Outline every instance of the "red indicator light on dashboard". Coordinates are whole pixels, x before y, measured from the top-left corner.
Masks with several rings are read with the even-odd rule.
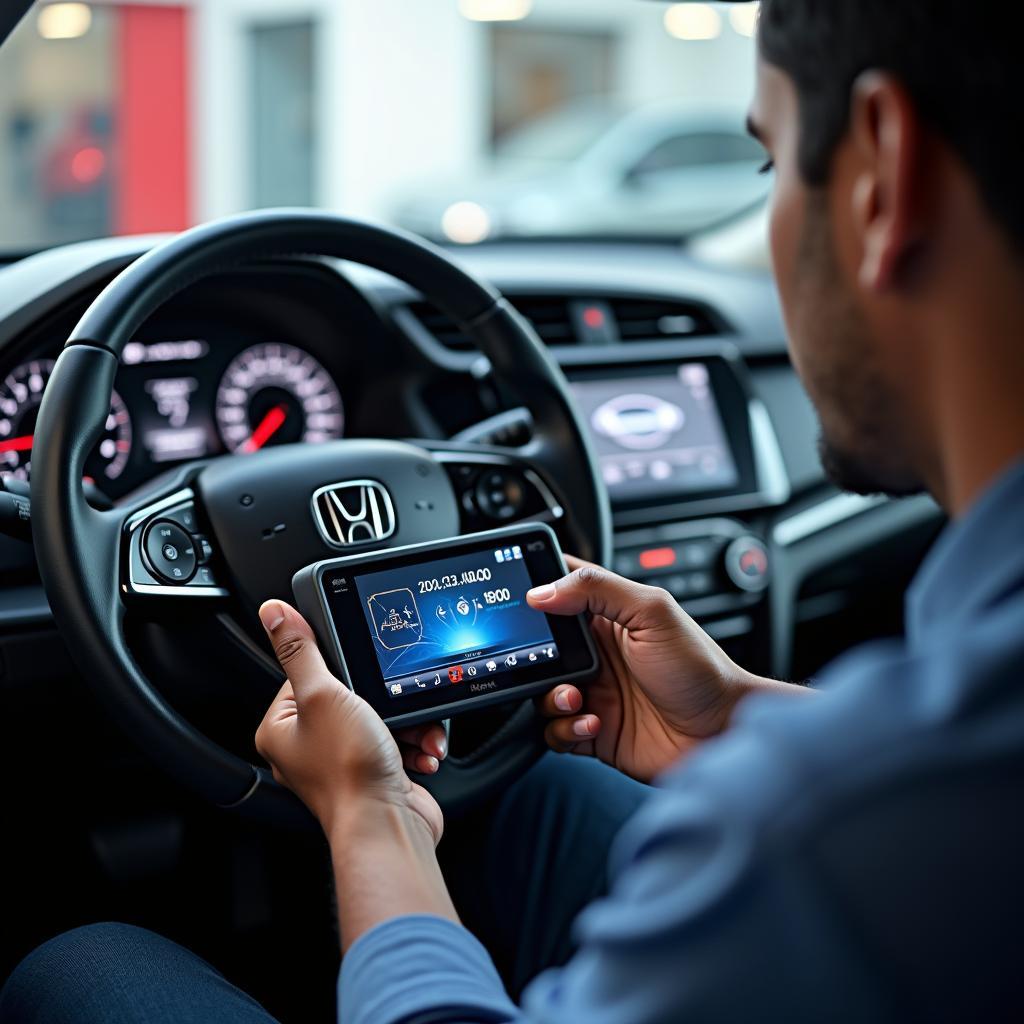
[[[605,325],[605,316],[603,311],[598,307],[587,307],[583,313],[583,321],[587,327],[596,330],[603,328]]]
[[[669,547],[642,550],[637,558],[642,569],[650,570],[671,567],[676,563],[677,557],[673,548]]]

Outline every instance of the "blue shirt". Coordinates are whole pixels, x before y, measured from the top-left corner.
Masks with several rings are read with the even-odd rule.
[[[519,1007],[508,999],[486,950],[464,929],[439,917],[411,916],[388,921],[357,939],[342,963],[339,1010],[345,1024],[384,1024],[416,1018],[466,1022],[539,1022],[816,1021],[996,1020],[1024,1013],[1024,463],[1002,477],[934,546],[908,594],[906,639],[872,643],[844,655],[822,676],[816,701],[761,696],[745,701],[729,731],[659,779],[656,791],[618,835],[611,854],[609,895],[586,908],[576,921],[579,951],[565,967],[544,972],[528,988]]]

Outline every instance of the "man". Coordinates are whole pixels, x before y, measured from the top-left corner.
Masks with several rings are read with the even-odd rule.
[[[605,668],[587,695],[561,686],[544,703],[551,746],[587,756],[545,760],[509,793],[488,819],[487,856],[473,865],[475,896],[465,896],[469,872],[449,868],[455,901],[434,853],[442,832],[441,810],[402,768],[430,772],[445,751],[437,728],[404,734],[400,748],[370,709],[329,675],[305,623],[285,604],[270,601],[260,613],[289,679],[256,736],[277,777],[301,796],[323,824],[333,852],[343,950],[339,1003],[345,1023],[399,1021],[994,1020],[1024,1014],[1020,805],[1024,772],[1024,400],[1024,198],[1002,142],[1021,128],[1016,8],[989,0],[763,0],[752,130],[768,149],[777,177],[771,205],[771,249],[796,365],[821,414],[824,462],[837,481],[850,489],[905,494],[928,488],[955,520],[922,569],[909,595],[907,637],[854,650],[827,671],[815,693],[751,676],[737,667],[664,595],[589,566],[531,594],[530,603],[556,615],[591,610]],[[98,988],[119,1008],[148,991],[145,1019],[194,1019],[198,1002],[224,1020],[267,1020],[263,1012],[183,951],[152,936],[84,930],[45,946],[18,969],[2,999],[6,1018]],[[456,908],[486,938],[511,990],[544,967],[569,961],[533,980],[515,1004],[485,947],[460,923]],[[61,965],[86,951],[100,979],[85,982]],[[571,957],[567,921],[595,896],[577,920]],[[148,950],[123,967],[129,942]],[[599,868],[611,844],[607,886]]]

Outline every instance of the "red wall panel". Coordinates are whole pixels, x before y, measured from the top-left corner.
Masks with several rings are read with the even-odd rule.
[[[114,228],[120,234],[183,229],[191,223],[188,69],[188,12],[181,7],[126,5],[119,8],[116,130],[118,141],[118,157]]]

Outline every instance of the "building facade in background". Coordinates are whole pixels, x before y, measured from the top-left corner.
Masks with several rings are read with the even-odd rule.
[[[496,182],[523,173],[521,191],[502,201],[512,211],[538,202],[553,175],[569,195],[565,170],[605,131],[586,127],[597,110],[610,127],[637,111],[679,108],[738,128],[753,78],[752,21],[710,4],[675,5],[617,0],[186,0],[164,3],[55,3],[34,9],[0,53],[0,248],[23,249],[109,234],[175,230],[206,219],[255,207],[309,205],[390,221],[425,195],[439,196],[438,225],[459,201],[511,226],[517,218],[489,200],[459,197],[495,194]],[[642,190],[675,159],[712,163],[725,151],[705,127],[697,142],[668,138],[657,152],[639,129],[622,130],[595,174],[623,179],[591,187]],[[579,213],[584,225],[604,201],[595,190],[591,213]]]

